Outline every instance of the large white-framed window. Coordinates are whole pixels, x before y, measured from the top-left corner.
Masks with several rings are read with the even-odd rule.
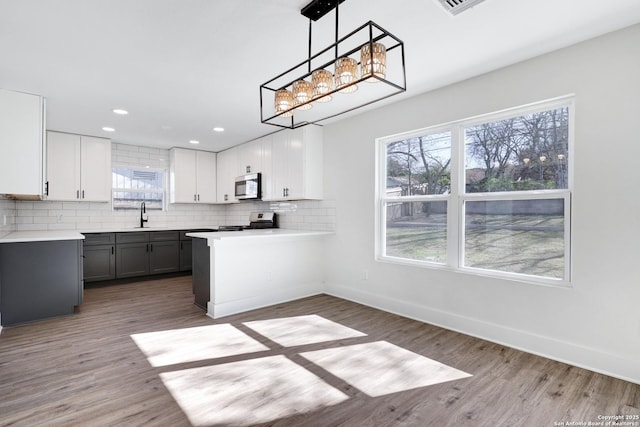
[[[456,270],[476,274],[549,284],[569,285],[571,277],[571,212],[573,125],[573,96],[556,99],[377,139],[377,156],[376,258],[382,261]]]

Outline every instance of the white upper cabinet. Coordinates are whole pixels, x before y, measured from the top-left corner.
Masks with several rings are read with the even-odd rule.
[[[109,139],[80,135],[49,131],[47,135],[47,200],[107,202],[111,201],[111,143]]]
[[[39,200],[43,196],[44,180],[45,157],[44,142],[44,98],[35,95],[0,89],[0,194],[15,195]]]
[[[238,155],[239,149],[237,146],[218,153],[217,190],[217,195],[218,203],[233,203],[238,201],[235,198],[235,179],[238,175]]]
[[[170,149],[170,203],[216,203],[217,159],[216,153],[203,151],[176,148]]]
[[[263,158],[268,160],[269,165],[264,168],[263,181],[263,200],[285,200],[322,199],[323,191],[323,131],[321,127],[313,125],[309,125],[297,129],[280,131],[272,135],[270,140],[263,143]]]
[[[263,172],[263,139],[261,138],[238,146],[238,170],[237,175],[239,176],[261,172]]]

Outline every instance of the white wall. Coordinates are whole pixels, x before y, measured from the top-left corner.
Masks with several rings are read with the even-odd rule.
[[[638,121],[640,117],[640,24],[629,28],[345,120],[325,127],[325,195],[336,202],[336,235],[329,243],[327,265],[328,291],[333,294],[456,330],[640,383],[640,276],[636,264],[640,255],[640,190]],[[573,195],[573,288],[565,289],[424,268],[394,265],[374,261],[374,232],[375,138],[543,100],[575,92],[575,183]],[[363,270],[368,271],[368,280],[363,279]]]

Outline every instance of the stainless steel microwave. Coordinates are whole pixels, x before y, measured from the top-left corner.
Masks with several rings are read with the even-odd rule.
[[[237,177],[235,180],[235,198],[238,200],[242,200],[261,199],[261,173],[255,173]]]

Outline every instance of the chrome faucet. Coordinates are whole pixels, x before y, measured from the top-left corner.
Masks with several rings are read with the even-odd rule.
[[[146,206],[145,202],[143,202],[141,203],[140,212],[140,228],[144,228],[144,223],[149,221],[147,216],[146,220],[143,215],[146,213]]]

